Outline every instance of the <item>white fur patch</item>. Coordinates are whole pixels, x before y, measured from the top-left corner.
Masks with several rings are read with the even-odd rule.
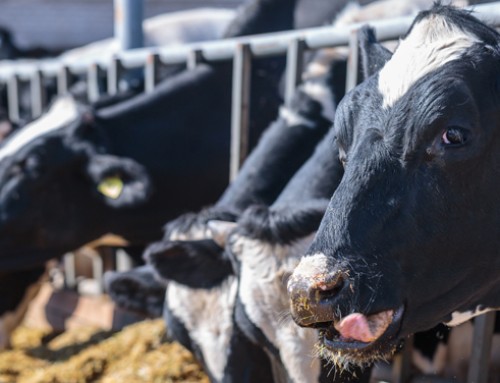
[[[500,310],[499,308],[485,308],[481,309],[479,305],[475,310],[471,310],[464,312],[454,312],[450,315],[452,315],[452,319],[448,322],[444,323],[448,326],[453,327],[461,324],[473,318],[474,317],[481,315],[488,312]]]
[[[281,359],[292,382],[317,382],[320,372],[320,364],[319,359],[314,357],[314,347],[318,336],[316,330],[301,328],[291,321],[288,296],[286,289],[286,280],[312,241],[314,234],[295,242],[289,246],[272,245],[261,241],[244,237],[234,234],[233,238],[228,242],[232,244],[232,251],[241,263],[238,295],[245,307],[247,314],[253,323],[263,332],[266,337],[279,351]]]
[[[312,128],[316,127],[314,123],[293,110],[285,106],[281,106],[279,110],[279,117],[285,121],[288,126],[292,126],[303,125]]]
[[[317,253],[305,256],[301,258],[299,265],[295,269],[293,273],[292,278],[297,278],[301,279],[306,278],[313,278],[318,275],[323,275],[328,268],[331,267],[331,261],[325,254],[321,253]]]
[[[451,61],[459,59],[472,45],[479,41],[476,37],[461,30],[457,27],[447,22],[445,18],[439,15],[433,15],[422,20],[414,26],[410,34],[402,41],[392,57],[381,70],[379,74],[378,88],[383,97],[383,106],[386,108],[390,107],[407,92],[412,85],[425,75],[441,67]]]
[[[0,149],[0,160],[15,153],[30,142],[42,136],[50,133],[64,127],[70,122],[74,120],[78,117],[78,111],[76,103],[73,98],[68,96],[58,99],[46,113],[38,119],[25,126],[11,137],[5,143]]]
[[[172,241],[192,241],[203,240],[212,238],[212,234],[208,227],[204,225],[192,225],[187,232],[183,232],[179,230],[174,230],[170,233],[169,240]]]
[[[219,286],[211,289],[194,289],[169,281],[167,292],[168,305],[173,314],[183,323],[191,337],[200,348],[206,365],[210,372],[219,382],[222,378],[228,357],[230,341],[233,331],[233,321],[232,316],[236,294],[237,286],[236,278],[230,277]]]
[[[303,84],[302,90],[306,94],[312,99],[320,103],[322,107],[322,116],[328,120],[333,122],[335,114],[335,104],[332,91],[322,82],[308,81]]]

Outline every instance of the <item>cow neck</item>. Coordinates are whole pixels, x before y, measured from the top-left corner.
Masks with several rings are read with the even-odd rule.
[[[265,133],[242,167],[241,171],[219,200],[216,206],[229,208],[234,211],[242,212],[245,208],[253,204],[259,204],[270,205],[276,198],[293,175],[310,156],[318,142],[325,134],[331,122],[321,117],[321,111],[319,110],[314,119],[305,123],[290,126],[286,119],[281,118],[272,124]]]
[[[96,121],[104,130],[110,141],[110,150],[114,155],[130,157],[152,169],[169,167],[174,168],[181,163],[186,164],[193,160],[189,152],[172,163],[172,150],[180,150],[179,146],[192,147],[210,135],[218,139],[227,125],[220,126],[225,120],[229,120],[229,102],[225,102],[230,88],[230,76],[224,73],[223,67],[215,68],[203,65],[193,70],[183,72],[159,84],[152,94],[142,94],[120,104],[100,109],[96,113]],[[222,105],[227,105],[227,110],[221,110],[214,114],[215,108],[222,109]]]
[[[330,129],[329,133],[325,136],[316,149],[313,155],[301,168],[290,181],[272,207],[278,207],[291,204],[296,205],[318,199],[329,199],[340,182],[343,174],[342,166],[338,156],[338,148],[335,139],[335,133],[334,129]]]

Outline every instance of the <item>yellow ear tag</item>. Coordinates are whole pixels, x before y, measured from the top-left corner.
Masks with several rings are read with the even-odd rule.
[[[122,193],[124,184],[122,180],[116,176],[111,177],[107,177],[102,180],[99,184],[97,188],[98,191],[105,196],[112,199],[117,199],[120,195]]]

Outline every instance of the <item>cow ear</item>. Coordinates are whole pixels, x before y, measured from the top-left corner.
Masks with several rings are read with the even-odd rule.
[[[108,155],[92,155],[87,165],[86,171],[92,181],[95,192],[109,206],[115,208],[134,207],[147,201],[151,193],[151,184],[150,179],[145,168],[136,162],[130,159]]]
[[[365,79],[376,73],[389,61],[392,56],[391,52],[379,43],[377,42],[374,29],[368,26],[363,26],[358,32],[358,38],[362,63],[363,74]]]
[[[218,220],[212,220],[208,222],[208,228],[210,231],[212,236],[212,240],[216,243],[222,248],[224,248],[226,244],[226,241],[229,235],[236,227],[238,223]]]
[[[152,266],[159,277],[167,281],[171,280],[184,285],[194,288],[209,288],[217,285],[222,282],[225,278],[232,274],[232,267],[229,260],[225,257],[222,249],[211,240],[201,240],[197,241],[166,241],[154,243],[147,248],[144,254],[145,261]]]

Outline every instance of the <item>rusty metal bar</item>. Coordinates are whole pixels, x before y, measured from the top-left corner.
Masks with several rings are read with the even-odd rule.
[[[285,104],[289,106],[294,93],[297,86],[301,81],[301,77],[303,70],[304,53],[306,46],[305,42],[302,38],[298,38],[291,41],[287,51],[286,77],[285,98]]]
[[[489,312],[474,319],[474,331],[471,358],[469,362],[469,368],[467,382],[470,383],[486,383],[488,379],[488,370],[491,354],[492,338],[494,330],[495,317],[496,313],[494,312]]]
[[[14,75],[8,80],[7,85],[8,111],[10,121],[16,123],[20,122],[20,113],[19,96],[20,80],[17,75]]]
[[[230,180],[234,180],[242,164],[248,153],[249,118],[250,96],[251,51],[248,44],[237,45],[234,57],[233,64],[232,97],[231,142],[230,167]]]
[[[36,118],[42,115],[46,103],[46,99],[45,88],[43,82],[43,76],[41,71],[36,71],[30,81],[31,103],[31,114],[32,118]]]
[[[145,88],[145,92],[148,93],[152,92],[156,86],[158,82],[158,75],[159,67],[161,64],[160,58],[158,54],[152,54],[147,57],[145,68],[145,82],[144,86]]]

